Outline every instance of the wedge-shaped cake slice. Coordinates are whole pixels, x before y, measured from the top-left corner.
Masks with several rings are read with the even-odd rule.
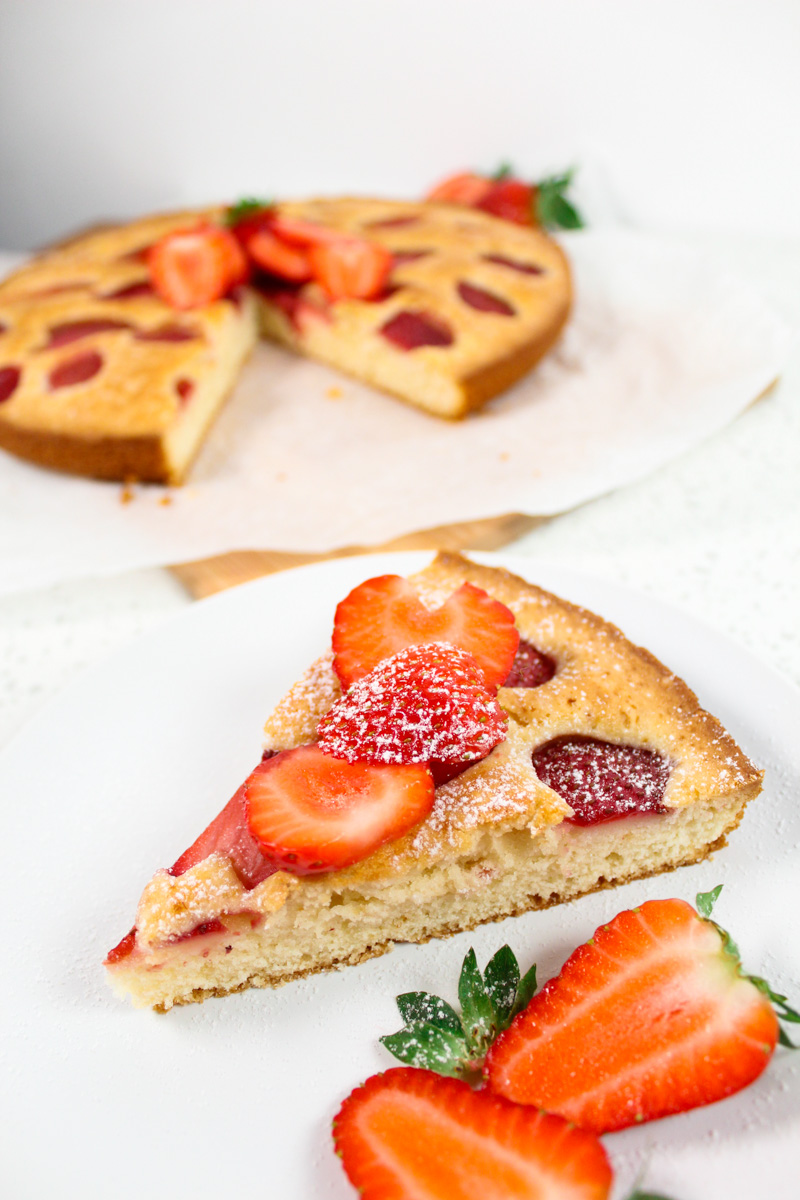
[[[316,282],[293,288],[276,281],[261,289],[264,334],[438,416],[459,419],[518,381],[553,346],[569,314],[572,294],[569,267],[563,251],[541,230],[517,225],[482,212],[444,204],[344,198],[280,204],[278,211],[284,229],[302,239],[305,227],[323,227],[345,237],[369,238],[389,250],[395,262],[384,294],[368,302],[345,298],[330,304]]]
[[[256,300],[244,287],[212,304],[185,312],[175,311],[154,293],[145,256],[146,250],[164,236],[215,214],[194,212],[151,218],[81,237],[36,259],[0,285],[0,447],[42,465],[98,478],[180,483],[258,338]]]
[[[608,622],[508,573],[444,553],[410,581],[428,613],[414,617],[421,641],[437,640],[437,619],[428,616],[468,582],[511,610],[521,641],[497,700],[507,717],[507,735],[482,761],[434,768],[438,784],[425,819],[361,860],[338,870],[303,876],[276,867],[248,827],[244,788],[171,870],[159,870],[143,892],[133,929],[107,957],[110,978],[119,992],[160,1010],[253,986],[268,986],[384,953],[397,941],[420,942],[699,861],[721,846],[761,787],[761,774],[682,680]],[[265,727],[265,759],[315,740],[320,722],[342,695],[331,655],[316,662],[276,707]],[[339,640],[337,667],[347,659]]]

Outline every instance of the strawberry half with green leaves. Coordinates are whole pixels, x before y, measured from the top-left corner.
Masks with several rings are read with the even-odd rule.
[[[281,868],[302,875],[342,868],[362,859],[387,842],[396,840],[426,817],[433,804],[434,784],[429,769],[420,764],[377,766],[360,763],[351,764],[324,754],[317,745],[307,745],[284,751],[260,763],[243,785],[247,826],[265,859]]]
[[[634,910],[622,912],[573,953],[558,976],[550,981],[492,1047],[486,1059],[485,1072],[488,1087],[510,1099],[557,1112],[585,1128],[600,1134],[723,1100],[753,1082],[767,1066],[779,1039],[791,1045],[779,1027],[779,1019],[796,1023],[800,1017],[763,979],[744,975],[734,942],[708,917],[719,890],[696,897],[701,916],[686,902],[675,899],[651,901]]]
[[[473,172],[462,172],[445,179],[427,194],[426,199],[477,208],[514,223],[525,225],[539,225],[546,229],[578,229],[584,226],[583,218],[567,195],[574,177],[574,168],[534,183],[527,182],[516,176],[509,165],[504,164],[492,175],[483,175]]]
[[[479,1082],[483,1060],[494,1040],[528,1004],[536,990],[536,965],[532,966],[522,979],[516,956],[506,944],[490,960],[482,974],[478,966],[474,949],[470,949],[463,962],[458,987],[461,1016],[443,998],[424,992],[410,992],[397,997],[397,1004],[405,1024],[403,1029],[394,1034],[382,1037],[380,1041],[398,1060],[411,1066],[428,1068],[441,1074],[473,1082]]]
[[[507,719],[473,656],[448,643],[432,643],[419,646],[410,646],[382,662],[352,686],[318,723],[318,745],[324,753],[353,762],[384,763],[421,763],[466,764],[484,757],[507,736]]]
[[[337,607],[332,638],[335,671],[345,689],[371,671],[377,664],[409,646],[446,641],[471,654],[485,675],[487,684],[493,687],[501,685],[509,675],[519,642],[514,616],[507,607],[470,583],[463,584],[436,610],[424,607],[412,584],[403,576],[385,575],[370,579],[357,586]]]
[[[604,1148],[596,1138],[558,1117],[519,1106],[485,1092],[473,1092],[467,1084],[422,1070],[395,1068],[369,1079],[345,1100],[333,1123],[334,1144],[350,1181],[365,1200],[607,1200],[613,1176]]]

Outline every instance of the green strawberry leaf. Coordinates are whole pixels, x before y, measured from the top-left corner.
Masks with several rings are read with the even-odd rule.
[[[537,983],[536,964],[534,964],[521,980],[517,990],[517,996],[511,1014],[512,1019],[526,1008],[535,994],[537,987]]]
[[[520,981],[519,966],[515,955],[508,945],[504,945],[493,957],[486,966],[484,974],[485,988],[493,1004],[497,1019],[498,1031],[505,1029],[510,1022]]]
[[[463,1028],[460,1019],[453,1008],[441,998],[426,992],[409,992],[397,997],[397,1002],[400,1013],[406,1025],[413,1025],[427,1023],[449,1031],[455,1035],[463,1038]]]
[[[783,1028],[779,1023],[778,1043],[788,1049],[796,1050],[800,1049],[800,1045],[791,1041]]]
[[[241,199],[229,207],[225,215],[225,223],[232,228],[257,212],[272,207],[273,201],[249,197]]]
[[[405,1024],[403,1030],[380,1038],[381,1043],[399,1060],[409,1065],[422,1067],[476,1084],[480,1081],[482,1062],[494,1040],[528,1004],[536,989],[536,968],[534,964],[521,981],[517,958],[508,946],[502,946],[487,964],[484,976],[480,971],[474,949],[470,949],[463,962],[458,988],[462,1011],[461,1018],[448,1002],[428,992],[408,992],[397,997],[397,1004]]]
[[[722,938],[724,951],[735,958],[740,975],[751,982],[758,990],[770,1000],[776,1012],[779,1022],[800,1023],[800,1014],[789,1005],[787,997],[774,991],[768,981],[761,977],[747,974],[742,969],[740,951],[728,932],[715,922],[711,921]],[[724,885],[719,885],[710,892],[697,894],[696,901],[697,910],[705,919],[710,920],[712,909]],[[800,1045],[794,1044],[780,1024],[778,1042],[786,1048],[800,1049]]]
[[[661,1193],[656,1193],[648,1191],[643,1191],[638,1189],[638,1188],[628,1196],[626,1200],[670,1200],[670,1198]]]
[[[705,893],[697,893],[696,898],[696,907],[699,914],[707,919],[710,918],[715,904],[723,888],[723,884],[720,884],[710,891]]]
[[[583,228],[585,223],[577,208],[567,199],[566,193],[571,185],[575,172],[573,168],[561,174],[547,177],[536,184],[536,215],[540,224],[549,229],[576,229]]]
[[[458,994],[462,1009],[462,1022],[470,1049],[476,1054],[484,1055],[497,1031],[497,1016],[493,1002],[487,991],[482,975],[478,967],[475,952],[471,947],[464,960],[458,986]]]
[[[514,172],[513,165],[504,160],[493,173],[489,177],[492,182],[501,182],[513,176]]]
[[[444,1076],[460,1077],[467,1072],[470,1059],[464,1037],[455,1035],[451,1031],[429,1023],[423,1023],[410,1026],[394,1034],[381,1037],[379,1041],[400,1061],[410,1066],[426,1068]]]

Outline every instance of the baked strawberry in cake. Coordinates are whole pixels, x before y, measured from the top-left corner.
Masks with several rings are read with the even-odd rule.
[[[336,611],[332,647],[283,698],[265,725],[264,759],[222,812],[171,869],[158,871],[143,893],[131,933],[108,955],[111,982],[136,1003],[162,1009],[254,986],[268,986],[386,952],[397,941],[424,941],[700,860],[722,845],[761,786],[761,774],[679,678],[604,620],[506,572],[445,553],[416,576],[368,579],[343,600]]]
[[[526,374],[556,342],[571,309],[571,279],[562,249],[539,228],[525,228],[481,211],[468,212],[448,204],[345,198],[282,204],[264,213],[264,222],[273,239],[305,256],[305,271],[299,261],[293,278],[287,267],[265,256],[266,278],[254,280],[262,302],[262,331],[269,337],[392,394],[438,417],[459,418],[478,408]],[[245,231],[252,255],[257,258],[258,234]]]

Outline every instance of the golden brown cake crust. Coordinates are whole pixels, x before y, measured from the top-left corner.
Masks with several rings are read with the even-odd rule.
[[[204,308],[180,313],[166,304],[149,288],[149,272],[141,253],[163,234],[192,225],[213,212],[181,213],[149,218],[78,237],[39,256],[0,284],[0,367],[19,367],[21,375],[13,394],[0,406],[0,447],[43,466],[101,478],[180,483],[208,425],[232,387],[244,358],[257,339],[253,300],[222,300]],[[60,386],[52,381],[69,363],[86,356],[96,356],[100,368],[85,380]],[[85,321],[108,324],[87,334],[74,328]]]

